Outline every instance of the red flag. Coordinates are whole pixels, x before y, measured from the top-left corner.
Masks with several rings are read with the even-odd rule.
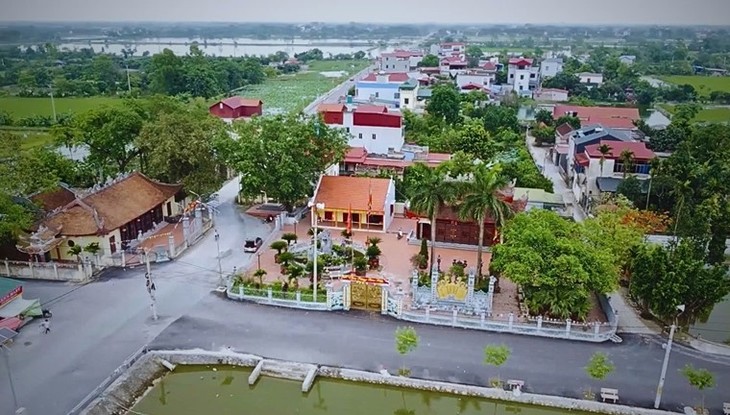
[[[352,231],[352,212],[351,203],[350,203],[348,211],[347,227],[346,229],[348,233],[351,233]]]

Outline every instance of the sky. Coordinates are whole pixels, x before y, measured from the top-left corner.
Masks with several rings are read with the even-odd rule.
[[[407,23],[478,23],[585,24],[594,25],[598,24],[719,25],[730,25],[730,0],[475,0],[350,0],[215,0],[211,1],[191,0],[0,0],[0,21],[106,21],[211,22],[348,22]]]

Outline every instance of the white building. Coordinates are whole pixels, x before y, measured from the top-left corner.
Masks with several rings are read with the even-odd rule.
[[[618,58],[621,63],[628,65],[632,65],[634,64],[636,60],[636,56],[632,55],[622,55]]]
[[[409,77],[407,73],[372,73],[367,76],[356,83],[355,99],[359,101],[368,101],[375,103],[390,105],[400,107],[400,93],[399,89],[400,85],[407,81]]]
[[[534,92],[533,98],[537,101],[546,102],[567,102],[569,99],[569,91],[561,89],[549,88],[543,88]]]
[[[459,73],[456,78],[456,83],[459,89],[463,89],[467,85],[471,84],[478,85],[485,88],[489,89],[496,80],[496,74],[484,71],[471,71],[463,73]]]
[[[580,80],[580,83],[586,84],[590,88],[597,86],[601,86],[603,83],[603,75],[599,73],[582,72],[577,74]]]
[[[361,105],[351,108],[343,104],[321,104],[318,109],[327,125],[346,129],[350,136],[347,144],[352,147],[364,147],[368,153],[383,154],[400,151],[404,144],[404,128],[402,120],[402,114],[398,111],[390,111],[386,106],[368,105]]]
[[[539,82],[539,67],[532,67],[533,61],[534,60],[526,58],[511,58],[508,62],[508,74],[507,83],[513,86],[513,90],[518,94],[524,96],[531,96],[533,91],[537,86]]]
[[[407,109],[413,111],[424,106],[422,101],[418,101],[418,93],[420,89],[420,83],[415,79],[410,79],[399,86],[399,90],[400,94],[400,103],[399,108],[403,109]]]
[[[381,72],[392,73],[404,73],[416,68],[423,58],[423,53],[421,52],[401,50],[397,50],[393,52],[380,54],[379,68]]]
[[[540,75],[543,79],[547,77],[555,77],[559,73],[563,72],[563,66],[564,66],[562,58],[549,58],[542,61],[540,65]]]
[[[466,44],[462,42],[449,42],[445,43],[441,43],[439,49],[439,56],[449,56],[465,54],[466,48]]]

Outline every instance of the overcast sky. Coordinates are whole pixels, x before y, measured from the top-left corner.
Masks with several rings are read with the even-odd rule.
[[[730,0],[473,0],[288,0],[214,0],[210,1],[192,0],[0,0],[0,21],[148,21],[249,22],[307,22],[311,21],[342,22],[420,23],[425,22],[452,23],[538,23],[561,24],[730,24]]]

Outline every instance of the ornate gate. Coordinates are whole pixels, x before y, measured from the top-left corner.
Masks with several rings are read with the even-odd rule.
[[[358,309],[372,311],[380,311],[382,306],[382,289],[380,285],[373,285],[365,283],[353,281],[351,285],[351,307]]]

